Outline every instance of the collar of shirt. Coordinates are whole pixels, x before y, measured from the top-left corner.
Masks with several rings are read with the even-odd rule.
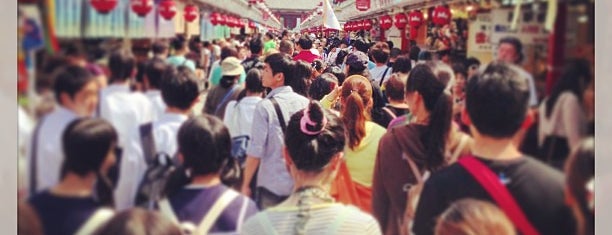
[[[112,84],[108,85],[105,89],[108,94],[116,92],[130,92],[130,88],[128,83],[123,83],[125,84]]]
[[[61,117],[66,117],[67,119],[78,118],[78,115],[71,110],[68,109],[62,106],[57,106],[57,111],[58,115],[63,116]]]
[[[289,93],[293,92],[292,88],[289,86],[282,86],[277,88],[276,88],[271,91],[266,97],[267,98],[273,97],[274,96],[278,94],[285,93]]]
[[[159,90],[147,90],[145,93],[145,95],[150,96],[161,96],[161,91]]]
[[[188,118],[188,116],[183,114],[165,112],[160,116],[158,121],[163,123],[170,122],[183,122],[187,120]]]

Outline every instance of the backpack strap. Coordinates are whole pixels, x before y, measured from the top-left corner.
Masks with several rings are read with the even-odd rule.
[[[30,159],[29,168],[30,168],[29,181],[30,195],[34,195],[36,193],[38,184],[37,176],[38,172],[37,162],[38,154],[37,152],[38,148],[38,141],[41,127],[45,119],[46,118],[42,118],[36,126],[34,132],[32,136],[32,139],[30,151],[31,151],[30,155]]]
[[[243,201],[242,204],[237,221],[236,222],[236,231],[241,231],[241,229],[242,225],[245,220],[246,213],[248,205],[248,201],[249,201],[248,197],[243,197]]]
[[[97,229],[106,222],[114,215],[114,211],[112,209],[108,208],[101,208],[97,210],[96,210],[92,216],[79,228],[75,234],[76,235],[88,235],[93,234],[96,229]]]
[[[493,172],[485,165],[474,157],[470,155],[466,157],[461,158],[458,162],[487,192],[496,203],[504,212],[523,235],[538,235],[539,233],[529,221],[520,207],[508,190],[500,181],[494,172]]]
[[[227,189],[216,201],[208,212],[203,218],[197,229],[196,234],[208,234],[208,232],[212,227],[220,215],[225,209],[235,198],[240,195],[232,189]]]
[[[221,101],[217,106],[214,112],[215,115],[217,116],[222,106],[229,101],[229,99],[235,92],[238,87],[237,85],[234,85],[231,90],[230,89],[222,99]]]
[[[139,129],[141,140],[141,144],[143,152],[143,155],[145,159],[145,162],[149,165],[153,164],[155,161],[155,156],[157,151],[156,148],[154,140],[153,132],[152,127],[153,129],[153,124],[154,123],[150,122],[148,123],[142,124]]]
[[[387,73],[390,68],[388,65],[384,72],[381,78],[379,85],[380,86],[382,87],[383,82],[385,77]]]
[[[158,202],[159,212],[168,218],[177,223],[179,223],[179,221],[176,215],[173,210],[169,201],[166,197]]]
[[[274,97],[271,97],[269,98],[273,105],[275,109],[279,122],[280,125],[283,132],[284,134],[285,132],[287,127],[287,123],[286,123],[280,107],[278,103]]]

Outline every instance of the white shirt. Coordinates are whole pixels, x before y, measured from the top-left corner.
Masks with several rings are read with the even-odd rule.
[[[260,97],[248,96],[245,97],[237,103],[237,101],[231,101],[227,104],[224,116],[223,122],[227,127],[232,137],[238,137],[236,136],[246,135],[249,137],[253,121],[253,116],[256,105],[263,99]]]
[[[146,171],[147,165],[144,156],[139,128],[140,126],[132,127],[130,138],[128,139],[120,165],[120,175],[115,192],[115,201],[117,210],[122,210],[127,209],[133,206],[138,187]],[[153,122],[152,130],[156,152],[160,153],[163,152],[172,157],[178,152],[177,140],[177,134],[180,127],[188,118],[186,115],[170,113],[165,113],[160,116],[159,120]]]
[[[583,138],[587,136],[587,119],[586,114],[579,99],[571,92],[567,91],[560,94],[557,99],[549,117],[546,117],[546,103],[548,98],[544,100],[539,107],[538,146],[542,147],[546,136],[550,135],[567,138],[568,143],[570,150],[575,149]]]
[[[101,117],[105,119],[111,123],[117,131],[119,140],[119,147],[123,148],[126,144],[126,139],[130,136],[130,132],[142,124],[153,121],[153,108],[151,103],[146,96],[141,93],[131,92],[127,84],[112,84],[101,91],[100,102]]]
[[[385,77],[384,78],[383,83],[388,80],[388,79],[392,73],[392,68],[391,68],[386,65],[382,65],[384,66],[377,66],[374,68],[369,70],[371,75],[371,78],[375,80],[376,84],[381,84],[380,80],[384,74]],[[384,73],[387,68],[389,69],[385,75]]]
[[[28,167],[28,171],[31,175],[30,169],[32,161],[32,145],[35,139],[37,139],[36,162],[37,171],[35,174],[37,181],[35,192],[39,192],[47,188],[55,185],[59,183],[61,167],[64,157],[62,146],[62,134],[69,123],[78,118],[77,114],[63,107],[60,106],[55,108],[55,110],[41,119],[42,122],[37,136],[32,136],[27,147]]]
[[[145,96],[149,99],[152,105],[153,111],[153,120],[158,120],[159,117],[165,112],[166,108],[166,104],[165,104],[161,95],[161,91],[159,90],[149,90],[145,92]]]
[[[522,76],[524,76],[527,80],[529,88],[530,95],[529,100],[529,106],[534,107],[538,105],[538,98],[536,89],[533,76],[529,73],[520,67],[519,68],[519,72],[520,70]]]

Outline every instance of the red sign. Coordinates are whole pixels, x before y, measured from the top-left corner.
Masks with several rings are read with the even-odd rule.
[[[417,10],[410,13],[408,17],[408,23],[410,26],[410,39],[416,39],[418,35],[418,28],[422,25],[424,21],[424,17],[422,12]]]
[[[408,22],[408,20],[405,14],[403,13],[399,13],[395,15],[395,25],[399,30],[404,29],[404,28]]]
[[[381,29],[386,30],[390,29],[393,24],[393,21],[391,17],[387,15],[380,17],[380,25]]]
[[[449,8],[444,6],[439,6],[434,9],[432,17],[432,21],[436,24],[440,26],[442,26],[450,23],[452,16]]]
[[[356,8],[357,10],[362,11],[366,11],[370,9],[371,1],[369,0],[356,0],[355,2]]]
[[[90,2],[91,4],[97,12],[102,14],[106,14],[113,10],[117,5],[117,0],[91,0]],[[35,2],[37,1],[32,1]]]
[[[185,6],[184,11],[184,17],[187,22],[192,22],[197,18],[199,14],[199,10],[197,6],[193,5],[190,4],[190,5]]]
[[[363,29],[365,30],[369,30],[371,29],[373,24],[371,19],[367,19],[363,20]]]
[[[364,28],[364,21],[360,20],[356,22],[356,29],[357,31],[365,29]]]
[[[171,20],[175,15],[177,11],[176,8],[174,1],[170,0],[165,0],[161,2],[160,1],[159,10],[159,14],[166,20]]]
[[[131,3],[131,7],[132,9],[138,16],[143,17],[147,15],[153,8],[153,1],[151,0],[132,0]]]

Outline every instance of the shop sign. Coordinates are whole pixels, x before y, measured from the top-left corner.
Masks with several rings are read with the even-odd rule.
[[[541,17],[534,17],[534,13],[529,10],[525,10],[521,11],[518,23],[516,29],[512,30],[511,27],[514,10],[512,9],[494,9],[491,13],[492,24],[491,31],[492,31],[491,38],[491,42],[495,44],[503,37],[512,36],[518,38],[524,45],[545,44],[548,42],[549,33],[545,29],[543,21],[541,23]]]
[[[366,11],[370,9],[371,1],[372,0],[356,0],[355,3],[356,9],[360,11]]]

